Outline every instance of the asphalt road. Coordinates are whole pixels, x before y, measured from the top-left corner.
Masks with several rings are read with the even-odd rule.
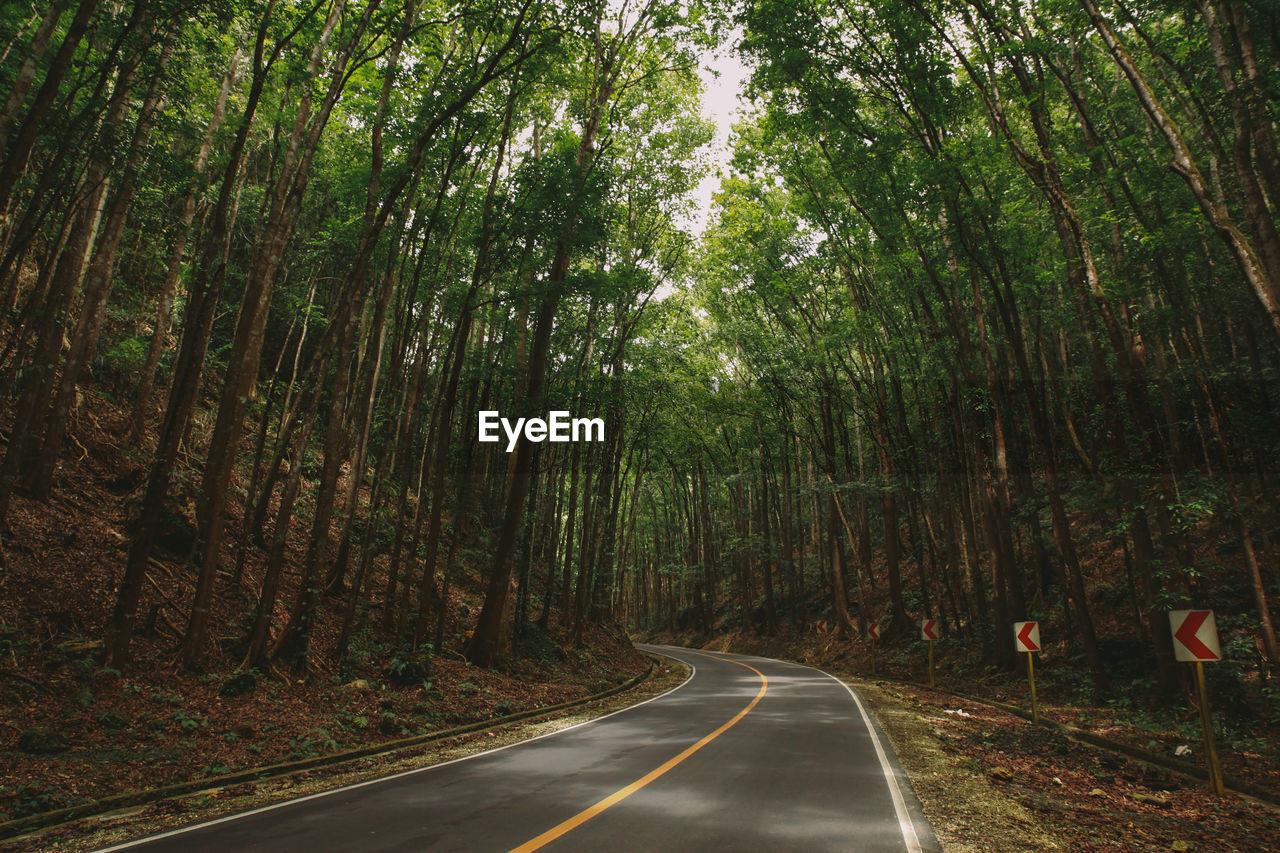
[[[649,649],[691,664],[695,673],[682,685],[658,697],[603,718],[536,739],[452,762],[272,806],[107,849],[148,851],[258,851],[314,853],[377,851],[748,851],[934,851],[939,848],[884,738],[851,690],[821,671],[775,660],[662,647]]]

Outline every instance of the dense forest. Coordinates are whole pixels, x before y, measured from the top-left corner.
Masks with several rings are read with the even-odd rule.
[[[1098,694],[1172,695],[1179,687],[1166,612],[1188,604],[1215,608],[1238,695],[1267,708],[1276,646],[1280,326],[1280,12],[1265,0],[899,0],[861,3],[482,0],[57,0],[0,7],[0,354],[2,624],[33,633],[63,597],[94,602],[74,617],[117,671],[148,655],[192,672],[343,670],[357,636],[374,631],[409,657],[457,652],[485,667],[556,636],[573,646],[593,624],[672,634],[807,632],[820,616],[860,643],[869,620],[889,619],[888,639],[915,638],[919,618],[937,616],[957,654],[1005,668],[1015,663],[1010,623],[1031,617]],[[714,128],[699,110],[703,56],[732,43],[752,67],[748,99],[705,234],[689,224]],[[110,561],[70,567],[43,549],[48,507],[93,482],[122,518]],[[516,418],[561,410],[606,421],[602,442],[477,442],[479,411]],[[56,536],[106,536],[99,526]]]

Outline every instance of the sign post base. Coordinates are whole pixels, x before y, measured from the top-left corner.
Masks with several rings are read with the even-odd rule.
[[[1033,724],[1038,724],[1039,720],[1034,676],[1033,653],[1026,651],[1027,669],[1029,682],[1032,719]]]
[[[1225,788],[1214,736],[1213,727],[1208,705],[1207,692],[1202,661],[1193,662],[1197,703],[1199,707],[1209,775],[1210,788],[1217,794],[1224,794]]]

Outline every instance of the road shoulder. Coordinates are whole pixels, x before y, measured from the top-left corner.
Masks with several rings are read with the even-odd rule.
[[[1038,726],[1005,711],[911,685],[852,680],[887,730],[945,853],[1062,850],[1085,853],[1137,853],[1223,851],[1272,851],[1280,849],[1280,809],[1238,794],[1213,795],[1202,782],[1074,739],[1059,730]]]
[[[846,678],[864,700],[893,745],[899,763],[910,779],[912,789],[944,853],[983,853],[994,850],[1016,853],[1069,849],[1062,839],[1044,826],[1034,813],[992,786],[985,775],[968,758],[945,750],[927,716],[890,687]]]

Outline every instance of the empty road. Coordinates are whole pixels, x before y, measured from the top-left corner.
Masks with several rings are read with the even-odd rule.
[[[603,718],[536,739],[478,755],[165,833],[107,849],[142,851],[258,851],[314,853],[381,851],[748,851],[935,851],[938,847],[884,738],[849,688],[818,670],[768,659],[662,647],[644,648],[688,663],[695,671],[683,685],[658,697]]]

